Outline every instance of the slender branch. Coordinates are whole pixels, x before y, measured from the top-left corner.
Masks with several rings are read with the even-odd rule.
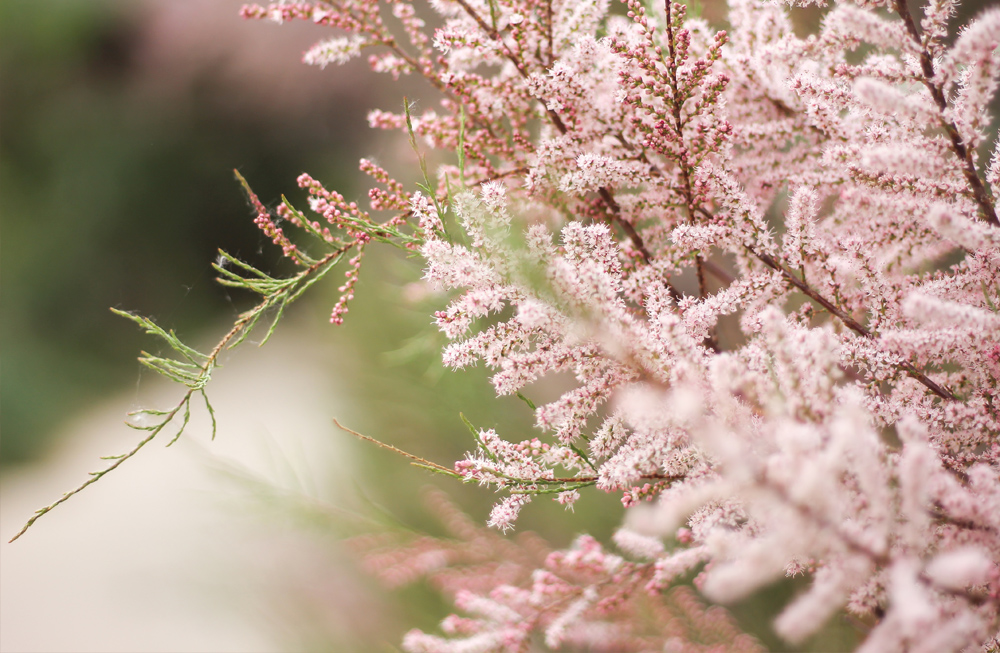
[[[546,0],[546,34],[547,56],[547,62],[548,66],[552,66],[555,62],[554,57],[554,49],[553,24],[554,20],[552,4],[553,0]]]
[[[651,262],[652,255],[635,227],[622,218],[620,205],[615,201],[611,190],[602,186],[597,192],[610,211],[610,221],[619,225],[647,265]],[[483,31],[500,44],[505,57],[514,64],[515,68],[522,77],[527,79],[529,73],[525,64],[506,44],[500,31],[488,24],[466,0],[456,0],[463,9],[477,24]],[[416,69],[437,89],[449,95],[454,95],[441,81],[419,66],[417,62],[398,46],[392,39],[383,42]],[[563,135],[568,134],[568,129],[558,113],[546,106],[545,112],[553,126]],[[670,282],[666,282],[669,293],[676,303],[683,297]],[[550,32],[549,37],[549,65],[553,62],[554,55]],[[551,4],[548,9],[551,13]]]
[[[703,258],[703,269],[709,273],[725,285],[727,285],[735,281],[735,277],[720,266],[710,260]]]
[[[893,7],[903,21],[907,31],[920,49],[919,59],[923,76],[921,80],[930,92],[933,100],[941,112],[940,121],[949,138],[953,150],[962,163],[963,173],[985,221],[991,225],[1000,227],[1000,220],[986,188],[979,176],[972,157],[972,151],[963,140],[954,122],[945,118],[945,113],[949,106],[940,83],[934,82],[935,74],[933,60],[923,43],[917,26],[905,0],[893,0]]]
[[[196,392],[200,392],[215,366],[216,360],[223,350],[243,331],[254,323],[261,312],[273,305],[276,297],[292,295],[298,283],[292,283],[266,298],[253,309],[243,313],[230,330],[217,344],[206,357],[197,376],[186,382],[189,387],[182,399],[174,408],[162,414],[162,422],[150,429],[150,433],[125,454],[104,458],[113,459],[113,463],[101,470],[90,472],[90,478],[52,503],[37,510],[34,514],[8,542],[13,542],[23,535],[38,519],[117,468],[123,463],[134,456],[168,426],[183,407],[189,406],[192,395]],[[298,274],[295,279],[302,281],[312,276],[343,254],[351,246],[345,246],[330,253]]]
[[[342,425],[335,417],[333,421],[338,428],[357,437],[410,459],[418,463],[422,466],[430,467],[440,472],[457,477],[461,475],[455,471],[423,458],[410,453],[366,435],[360,433]]]
[[[462,477],[460,473],[436,463],[388,444],[369,436],[360,433],[342,425],[335,417],[332,422],[340,429],[357,437],[410,459],[420,466],[427,467],[454,477]],[[600,479],[597,475],[559,478],[525,479],[510,476],[496,470],[489,470],[489,473],[523,485],[542,484],[540,485],[569,484],[592,485]],[[641,480],[662,480],[674,482],[684,480],[685,476],[669,475],[657,473],[639,475]]]
[[[501,51],[504,55],[514,66],[522,78],[526,79],[530,76],[525,62],[512,51],[506,44],[500,31],[489,25],[485,21],[471,5],[465,0],[456,0],[463,9],[479,26],[485,32],[501,45]],[[557,112],[546,106],[545,110],[549,119],[560,133],[565,135],[568,131],[567,127]]]
[[[747,246],[747,251],[770,268],[780,273],[784,279],[840,320],[853,331],[868,339],[875,339],[874,335],[865,327],[855,320],[843,310],[824,297],[807,283],[795,275],[770,255],[760,253]],[[943,399],[954,400],[959,398],[952,392],[933,381],[907,361],[903,361],[899,366],[908,374]],[[711,213],[702,207],[698,207],[697,211],[708,217],[712,217]],[[714,273],[719,272],[726,274],[723,270],[709,270]]]
[[[38,519],[100,479],[108,473],[114,470],[127,460],[132,457],[148,443],[154,439],[169,423],[177,413],[189,400],[195,390],[189,390],[177,406],[166,414],[166,419],[159,425],[145,438],[140,441],[128,452],[115,458],[114,462],[103,470],[90,473],[90,478],[74,489],[63,494],[60,498],[48,505],[37,510],[34,514],[7,543],[12,543],[21,537]]]
[[[883,569],[888,567],[894,562],[888,553],[875,550],[866,542],[850,531],[838,526],[810,506],[806,505],[790,496],[786,489],[759,475],[756,480],[760,486],[771,490],[783,501],[798,512],[802,517],[815,523],[839,539],[849,550],[868,558],[873,565]],[[996,597],[979,596],[965,589],[957,589],[944,585],[928,576],[924,570],[917,574],[917,579],[925,586],[935,591],[966,601],[975,606],[998,601]]]
[[[760,253],[748,247],[748,251],[767,266],[780,273],[784,279],[836,317],[849,328],[865,338],[874,340],[875,336],[870,331],[841,309],[824,297],[809,285],[800,279],[771,256],[765,253]],[[903,361],[899,365],[908,374],[943,399],[952,400],[959,399],[952,392],[933,381],[908,361]]]

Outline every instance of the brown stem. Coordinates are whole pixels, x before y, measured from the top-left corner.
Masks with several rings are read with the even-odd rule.
[[[874,340],[875,336],[870,331],[841,309],[824,297],[809,285],[800,279],[771,256],[765,253],[760,253],[748,247],[748,251],[767,266],[781,274],[784,279],[836,317],[849,328],[865,338]],[[953,393],[930,379],[910,362],[904,361],[899,364],[905,372],[943,399],[954,400],[959,399]]]
[[[804,518],[812,521],[835,536],[850,550],[866,557],[877,567],[887,568],[893,561],[889,554],[876,551],[854,534],[834,524],[823,515],[789,495],[786,489],[758,476],[758,483],[763,487],[770,489]],[[939,583],[927,575],[924,570],[917,574],[917,579],[925,586],[936,591],[968,602],[975,607],[998,599],[977,595],[967,590],[957,590]]]
[[[702,261],[703,268],[710,274],[718,279],[722,284],[727,285],[735,281],[735,277],[720,266],[704,257]]]
[[[610,220],[619,225],[631,241],[633,246],[640,255],[645,263],[650,264],[653,256],[646,246],[642,238],[633,225],[622,218],[620,207],[607,187],[601,187],[597,192],[610,211]],[[668,292],[675,303],[681,300],[682,296],[671,283],[666,282]]]
[[[552,0],[546,0],[546,34],[547,56],[547,65],[551,67],[554,63],[554,39],[553,34],[554,30],[553,19]]]
[[[922,82],[928,88],[935,103],[941,112],[940,121],[948,136],[953,150],[962,163],[964,176],[972,192],[979,209],[987,223],[1000,227],[1000,221],[986,188],[979,176],[972,158],[972,152],[964,142],[955,124],[944,117],[948,104],[941,85],[933,81],[935,76],[932,57],[923,44],[919,30],[904,0],[893,0],[893,6],[903,21],[907,31],[918,46],[920,51],[919,58],[923,75]]]
[[[373,437],[362,434],[343,425],[334,417],[333,422],[338,428],[359,438],[391,451],[414,461],[420,466],[427,467],[453,477],[461,477],[460,473],[436,463],[383,442]],[[506,478],[514,482],[525,484],[560,484],[595,483],[600,479],[596,476],[585,476],[558,478],[528,479],[504,476]],[[674,482],[685,480],[686,476],[676,475],[670,475],[659,473],[649,473],[638,476],[642,480],[660,480]],[[497,474],[496,469],[489,472]]]
[[[360,433],[342,425],[335,417],[333,421],[338,428],[359,438],[365,440],[416,462],[421,465],[452,476],[458,476],[458,473],[453,470],[423,458],[410,453],[366,435]]]

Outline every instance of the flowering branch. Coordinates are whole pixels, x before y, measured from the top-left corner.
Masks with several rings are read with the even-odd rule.
[[[893,8],[902,20],[908,34],[919,51],[919,60],[923,76],[921,80],[930,92],[933,100],[941,112],[941,124],[948,136],[952,149],[963,165],[963,173],[977,204],[982,217],[989,224],[1000,228],[1000,220],[997,215],[993,200],[978,174],[973,159],[973,153],[968,147],[954,122],[945,117],[949,111],[949,104],[937,75],[932,57],[924,45],[919,31],[905,0],[892,0]]]
[[[260,345],[264,344],[273,332],[286,306],[300,296],[311,285],[323,277],[342,257],[347,249],[338,249],[313,262],[305,269],[293,277],[282,280],[274,279],[221,251],[220,256],[223,263],[235,265],[252,276],[243,277],[228,270],[218,263],[213,266],[224,277],[219,280],[226,285],[247,288],[264,296],[263,300],[253,308],[241,314],[227,334],[205,355],[182,343],[172,331],[166,332],[149,319],[112,308],[113,313],[131,320],[146,330],[148,334],[159,337],[181,356],[182,360],[168,359],[143,352],[139,362],[165,377],[188,388],[177,405],[168,410],[143,409],[130,413],[130,417],[147,416],[158,418],[156,423],[147,425],[125,422],[128,427],[149,433],[126,453],[102,458],[113,462],[103,469],[90,473],[90,478],[52,503],[35,511],[33,515],[8,542],[13,542],[23,535],[38,519],[117,468],[136,454],[172,423],[183,408],[182,423],[168,445],[172,444],[180,437],[189,421],[191,401],[195,394],[201,395],[212,421],[212,439],[216,430],[215,414],[205,390],[221,353],[238,345],[246,338],[262,316],[271,311],[276,310],[272,323]],[[241,182],[246,182],[236,173]],[[256,196],[251,194],[256,205]]]
[[[776,633],[795,646],[810,637],[835,614],[845,612],[868,625],[860,651],[995,649],[1000,612],[1000,235],[995,202],[1000,188],[1000,145],[979,177],[977,156],[1000,75],[1000,9],[988,9],[948,44],[954,0],[929,0],[919,27],[902,0],[893,0],[894,18],[867,0],[837,2],[810,36],[796,35],[786,7],[749,0],[730,0],[729,31],[716,31],[677,2],[624,1],[625,15],[610,13],[607,0],[433,0],[434,29],[409,1],[354,0],[245,7],[243,16],[276,20],[303,19],[339,31],[303,56],[311,64],[343,63],[367,50],[375,72],[422,75],[444,97],[439,107],[368,114],[372,127],[406,132],[419,163],[419,191],[409,192],[377,163],[362,160],[361,169],[374,180],[369,211],[303,174],[315,221],[286,202],[273,215],[251,194],[258,226],[302,269],[315,270],[354,251],[330,321],[343,321],[368,243],[389,243],[425,260],[424,284],[446,298],[432,317],[448,340],[442,359],[447,368],[486,365],[497,394],[524,398],[539,433],[516,442],[467,423],[474,447],[448,468],[345,429],[434,471],[501,491],[487,524],[507,532],[530,500],[547,496],[572,509],[585,486],[618,494],[628,511],[613,540],[629,561],[589,537],[506,578],[479,565],[447,587],[465,616],[443,622],[446,638],[412,631],[403,643],[407,651],[522,651],[537,630],[548,647],[698,649],[697,636],[642,621],[672,583],[686,576],[715,604],[740,600],[783,576],[808,575],[811,584],[775,620]],[[177,345],[178,361],[146,356],[144,363],[199,392],[205,357]],[[270,295],[283,283],[233,261],[242,271],[222,279]],[[757,646],[708,613],[698,612],[726,651]],[[554,376],[573,381],[557,398],[536,406],[523,393]],[[283,232],[281,219],[301,229],[335,258],[312,257]],[[457,545],[423,540],[428,560],[465,560]],[[187,400],[162,416],[187,415]]]

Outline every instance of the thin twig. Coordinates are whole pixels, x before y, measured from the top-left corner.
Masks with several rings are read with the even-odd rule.
[[[808,284],[796,276],[779,262],[768,254],[760,253],[748,247],[748,251],[767,266],[780,273],[784,279],[836,317],[849,328],[865,338],[874,340],[875,336],[865,327],[814,289]],[[902,361],[899,365],[905,372],[943,399],[954,400],[959,399],[954,393],[938,384],[929,378],[908,361]]]
[[[342,425],[335,417],[333,421],[338,428],[359,438],[415,461],[424,466],[430,467],[441,472],[456,476],[461,476],[457,472],[433,462],[405,451],[366,435],[360,433]]]
[[[132,457],[148,443],[154,439],[169,423],[180,409],[188,402],[194,390],[189,390],[181,401],[175,408],[168,412],[166,420],[158,426],[145,438],[138,443],[127,453],[117,457],[111,465],[102,470],[95,472],[91,472],[88,480],[72,490],[63,494],[60,498],[45,507],[38,509],[35,513],[7,543],[12,543],[24,534],[38,519],[100,479],[105,475],[115,469],[128,459]]]
[[[421,466],[428,467],[454,477],[462,477],[460,473],[421,457],[353,430],[341,424],[337,419],[333,418],[334,424],[340,429],[357,437],[410,459]],[[530,479],[519,478],[510,476],[496,470],[486,470],[490,473],[519,484],[526,485],[540,484],[544,485],[563,484],[573,484],[592,485],[599,480],[599,476],[587,476],[556,478]],[[669,475],[657,473],[639,475],[641,480],[662,480],[674,482],[685,479],[685,476]]]
[[[170,424],[181,408],[189,404],[193,394],[202,390],[197,381],[204,380],[214,369],[217,358],[230,342],[255,320],[259,312],[265,310],[273,304],[276,296],[290,294],[297,284],[291,284],[267,297],[253,309],[242,314],[231,329],[218,343],[206,357],[204,362],[200,365],[201,371],[191,385],[180,402],[171,410],[163,414],[163,421],[151,430],[150,434],[140,441],[128,452],[119,456],[109,457],[115,461],[104,469],[90,473],[90,478],[52,503],[38,510],[9,541],[9,544],[23,535],[38,519],[117,468],[123,463],[135,455]],[[351,246],[345,246],[330,253],[297,275],[300,280],[308,278],[345,252]]]
[[[972,192],[976,202],[986,222],[994,226],[1000,227],[1000,221],[986,188],[979,176],[972,158],[972,151],[965,143],[954,122],[946,118],[946,112],[949,107],[941,85],[934,82],[935,74],[932,56],[923,45],[920,33],[905,0],[893,0],[893,7],[902,19],[907,31],[920,50],[920,62],[923,75],[921,80],[931,93],[932,98],[940,111],[940,121],[950,140],[952,149],[961,161],[964,176]]]

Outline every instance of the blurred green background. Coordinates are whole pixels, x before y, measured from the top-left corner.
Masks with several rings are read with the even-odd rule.
[[[135,327],[107,311],[112,306],[148,315],[194,339],[233,316],[231,298],[214,283],[210,265],[219,246],[272,270],[280,257],[253,228],[246,202],[231,172],[238,167],[265,199],[274,203],[283,191],[294,190],[294,177],[304,169],[343,185],[352,162],[338,152],[356,150],[358,130],[337,129],[342,122],[362,123],[364,113],[358,97],[316,92],[295,106],[267,101],[271,76],[235,78],[221,54],[207,47],[192,60],[171,49],[171,24],[167,3],[130,2],[6,0],[0,6],[0,98],[0,192],[2,196],[2,387],[2,465],[16,464],[42,454],[60,422],[108,392],[136,382],[135,353],[147,343]],[[228,7],[234,32],[242,25],[230,2]],[[238,93],[240,86],[260,85],[256,93]],[[170,69],[178,59],[187,69]],[[180,50],[197,42],[172,44]]]

